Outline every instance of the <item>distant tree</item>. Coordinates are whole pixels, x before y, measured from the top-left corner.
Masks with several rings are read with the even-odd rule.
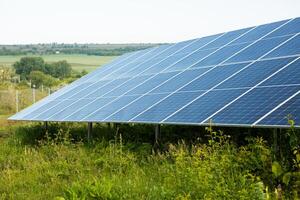
[[[32,82],[32,84],[33,84],[38,88],[42,85],[46,86],[47,87],[52,87],[58,84],[58,80],[49,75],[42,73],[44,72],[38,71],[32,71],[29,76],[29,78]]]
[[[21,77],[22,79],[27,78],[28,75],[33,71],[38,71],[45,72],[45,64],[44,60],[40,57],[24,57],[19,60],[21,61],[17,61],[13,66],[15,69],[17,74],[21,75]]]
[[[51,64],[52,69],[49,69],[54,71],[51,73],[50,74],[55,77],[58,78],[63,78],[70,77],[72,72],[72,68],[70,64],[68,63],[66,62],[68,61],[62,60],[64,61],[59,61]]]

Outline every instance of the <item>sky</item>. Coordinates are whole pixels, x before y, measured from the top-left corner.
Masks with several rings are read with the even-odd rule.
[[[300,0],[0,0],[0,44],[14,44],[59,43],[161,43],[176,42],[247,27],[300,16]]]

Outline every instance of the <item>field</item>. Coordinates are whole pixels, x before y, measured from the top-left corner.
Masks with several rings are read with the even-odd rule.
[[[62,60],[66,60],[69,64],[70,63],[73,69],[79,71],[85,70],[89,72],[92,71],[101,65],[102,65],[109,62],[110,61],[116,57],[114,56],[93,56],[77,54],[55,54],[51,55],[41,55],[41,56],[45,61],[50,63]],[[25,57],[23,56],[0,56],[0,66],[3,65],[8,66],[12,66],[13,63],[17,61],[22,57]]]

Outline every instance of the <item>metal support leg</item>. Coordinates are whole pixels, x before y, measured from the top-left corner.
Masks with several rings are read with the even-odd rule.
[[[48,122],[46,121],[44,122],[45,130],[47,133],[48,131]]]
[[[161,129],[160,124],[157,124],[155,127],[155,145],[158,145],[160,141],[161,133]]]
[[[278,151],[278,130],[279,129],[275,128],[273,130],[273,146],[275,158],[276,159]]]
[[[88,131],[87,138],[89,144],[91,142],[92,134],[92,122],[88,122]]]

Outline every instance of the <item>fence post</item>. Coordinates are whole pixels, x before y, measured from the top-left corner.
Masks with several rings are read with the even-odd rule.
[[[35,103],[36,99],[36,95],[35,86],[34,84],[32,88],[32,93],[33,103]]]
[[[16,97],[15,95],[16,99],[15,98],[16,105],[16,112],[19,112],[19,93],[17,89],[16,91]]]

